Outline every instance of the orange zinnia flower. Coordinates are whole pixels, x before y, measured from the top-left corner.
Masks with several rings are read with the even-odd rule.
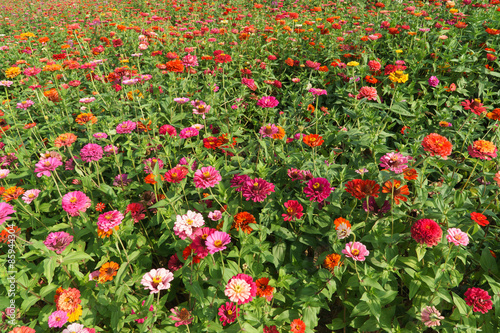
[[[49,101],[51,101],[55,103],[61,101],[61,99],[59,95],[57,90],[54,88],[53,88],[49,90],[44,92],[44,96],[46,96],[47,97]]]
[[[404,177],[404,179],[409,180],[413,180],[417,178],[418,176],[418,174],[416,170],[414,169],[407,168],[403,171]]]
[[[84,125],[88,123],[89,122],[91,122],[91,124],[95,124],[97,122],[97,118],[91,113],[82,113],[76,117],[75,121],[80,125]]]
[[[99,281],[103,281],[104,282],[113,280],[113,277],[117,275],[117,272],[120,266],[116,263],[111,261],[104,264],[103,264],[99,270],[100,274],[99,275]]]
[[[267,301],[271,301],[272,297],[273,297],[274,287],[269,286],[269,278],[263,277],[264,278],[260,278],[255,281],[257,288],[257,296],[261,297],[265,297]]]
[[[23,194],[24,194],[25,190],[24,189],[19,187],[14,186],[5,190],[2,194],[2,197],[6,203],[12,200],[17,199]]]
[[[184,71],[184,66],[181,60],[180,59],[176,59],[166,63],[166,70],[170,72],[175,72],[180,73]]]
[[[330,271],[333,275],[334,269],[334,268],[340,265],[341,265],[340,259],[341,261],[341,256],[338,254],[333,253],[329,255],[328,254],[323,263],[323,267],[324,267]]]
[[[383,193],[391,194],[396,205],[399,205],[399,200],[406,202],[408,198],[403,195],[409,195],[410,193],[407,185],[405,185],[401,187],[401,181],[397,180],[392,181],[394,182],[389,181],[385,182],[383,187],[382,190]]]
[[[277,126],[278,130],[278,133],[272,135],[272,138],[275,139],[282,140],[284,137],[285,136],[285,132],[283,128],[279,126]]]
[[[346,183],[345,188],[346,186],[346,191],[356,198],[360,200],[364,199],[368,196],[372,196],[377,198],[380,187],[376,182],[372,180],[355,179]]]
[[[351,228],[351,225],[349,221],[341,217],[338,218],[334,220],[335,228],[337,230],[339,226],[343,223],[345,223],[347,227]]]
[[[101,230],[103,229],[98,229],[97,232],[99,238],[109,238],[113,233],[113,229],[111,229],[107,231]],[[119,230],[119,226],[115,226],[114,228],[117,232]]]
[[[317,134],[310,134],[303,137],[303,142],[307,145],[311,147],[315,147],[320,146],[324,143],[324,141],[321,136],[320,136]]]
[[[240,212],[234,217],[234,221],[232,225],[232,227],[237,229],[239,232],[240,228],[244,232],[248,234],[250,234],[253,230],[249,225],[249,224],[254,223],[256,223],[255,217],[251,214],[247,212]]]
[[[153,174],[149,174],[149,175],[145,177],[145,182],[148,184],[153,184],[151,185],[157,184],[157,182],[155,176]],[[161,179],[161,181],[164,181],[164,177],[161,175],[159,175]]]
[[[496,108],[491,112],[487,113],[487,115],[486,115],[489,119],[496,120],[500,120],[500,108]]]
[[[56,147],[68,146],[69,147],[77,140],[77,136],[71,133],[65,133],[56,138],[54,143]]]
[[[450,154],[451,154],[452,150],[452,145],[450,141],[446,138],[440,135],[435,133],[431,133],[424,138],[422,142],[422,145],[425,151],[431,152],[431,156],[440,155],[445,161]]]

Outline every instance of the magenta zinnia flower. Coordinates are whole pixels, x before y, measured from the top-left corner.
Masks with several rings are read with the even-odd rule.
[[[242,188],[242,193],[243,197],[245,197],[247,201],[251,200],[254,202],[263,202],[270,193],[274,191],[274,184],[268,182],[261,178],[254,179],[250,179],[245,182]]]
[[[319,96],[323,95],[327,95],[327,91],[323,89],[316,88],[312,88],[308,90],[308,92],[314,95]]]
[[[314,178],[309,180],[308,184],[306,188],[304,188],[304,192],[308,198],[312,201],[321,202],[327,198],[335,188],[332,188],[328,180],[324,178]]]
[[[79,216],[81,212],[85,212],[87,208],[91,207],[91,200],[83,192],[79,191],[73,191],[75,192],[70,192],[64,195],[62,199],[62,209],[72,216]]]
[[[164,135],[168,133],[168,134],[170,137],[174,137],[177,136],[177,132],[175,128],[175,127],[167,124],[162,126],[159,129],[159,133],[160,135]]]
[[[103,151],[102,147],[96,144],[89,143],[82,148],[80,152],[80,156],[82,160],[82,161],[86,162],[99,161],[103,156]]]
[[[199,132],[196,128],[192,127],[188,127],[181,130],[180,134],[180,138],[183,139],[184,139],[196,136],[200,133]]]
[[[411,229],[411,237],[417,242],[421,244],[425,244],[430,247],[437,245],[441,239],[442,235],[442,231],[439,225],[434,221],[430,219],[423,219],[416,221],[413,225]]]
[[[195,172],[194,177],[194,182],[196,187],[205,189],[209,187],[213,187],[219,183],[222,179],[220,174],[212,165],[207,167],[203,167]]]
[[[56,327],[60,328],[64,326],[64,325],[68,320],[68,316],[66,312],[64,311],[55,311],[49,316],[48,321],[48,326],[51,328]]]
[[[480,312],[484,314],[488,312],[492,308],[492,304],[491,297],[488,292],[482,289],[478,288],[470,288],[464,293],[466,304],[473,307],[473,312]]]
[[[257,288],[256,284],[251,277],[245,274],[238,274],[230,279],[227,284],[224,293],[229,298],[231,302],[237,302],[239,305],[247,303],[253,300],[254,297],[256,296]]]
[[[46,159],[42,159],[34,166],[37,168],[33,171],[37,173],[37,177],[42,177],[42,175],[49,177],[51,176],[51,171],[54,171],[57,167],[62,165],[63,164],[59,159],[52,157],[50,157]]]
[[[141,280],[141,284],[146,287],[143,289],[149,289],[151,294],[158,293],[162,290],[169,289],[170,287],[170,283],[174,278],[173,273],[166,269],[162,268],[158,269],[153,269],[149,272],[144,275]]]
[[[273,136],[279,132],[279,130],[277,126],[273,124],[269,124],[265,126],[263,126],[261,127],[259,132],[262,136],[263,138],[268,137],[272,138]]]
[[[44,242],[48,249],[54,251],[58,254],[61,254],[66,248],[73,240],[73,236],[65,232],[54,232],[49,234]]]
[[[16,212],[11,205],[4,202],[0,202],[0,225],[1,225],[7,220],[11,218],[12,217],[7,215],[9,215],[15,212]]]
[[[436,76],[431,76],[428,80],[429,85],[432,87],[436,87],[438,86],[440,81],[439,80]]]
[[[230,243],[231,239],[230,235],[224,232],[216,231],[213,232],[213,233],[209,235],[206,239],[206,245],[210,254],[212,254],[223,250],[226,249],[226,245]]]
[[[136,128],[137,124],[138,123],[128,120],[127,121],[120,123],[116,128],[116,132],[119,134],[127,134],[132,132]]]
[[[468,235],[464,232],[457,228],[451,228],[447,230],[448,235],[446,237],[448,241],[448,242],[452,243],[457,246],[461,245],[466,246],[468,245],[469,241]]]
[[[232,188],[235,188],[235,191],[240,192],[244,191],[243,190],[244,184],[245,186],[246,181],[251,180],[251,178],[247,175],[245,175],[235,174],[231,180],[230,183]]]
[[[257,103],[257,105],[264,108],[271,108],[276,107],[279,103],[277,99],[275,97],[271,96],[263,96]]]
[[[226,303],[220,306],[218,310],[218,314],[220,317],[220,322],[221,320],[223,327],[224,325],[233,323],[235,321],[239,314],[239,308],[237,308],[235,304],[230,302],[226,302]]]
[[[302,210],[303,212],[303,208],[302,206],[298,201],[294,200],[290,200],[286,202],[285,201],[284,205],[286,209],[286,213],[281,215],[284,219],[284,221],[293,221],[297,219],[300,219],[303,215]]]
[[[116,210],[114,210],[99,215],[97,223],[98,228],[106,232],[119,225],[120,225],[124,217],[123,214]]]
[[[356,261],[363,261],[365,260],[365,256],[368,256],[370,252],[367,250],[366,246],[359,242],[349,242],[344,250],[342,250],[342,253]]]
[[[402,155],[401,153],[397,152],[391,152],[386,154],[380,158],[380,165],[382,168],[386,168],[396,173],[397,174],[403,173],[403,172],[408,166],[408,161],[413,158],[411,157]]]
[[[425,326],[429,327],[440,326],[440,320],[443,320],[444,318],[438,310],[433,306],[427,306],[422,310],[421,315],[422,322],[423,322]]]

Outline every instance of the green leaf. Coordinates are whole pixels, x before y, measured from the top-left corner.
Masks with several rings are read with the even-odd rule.
[[[62,262],[62,264],[66,265],[67,264],[80,261],[83,260],[90,260],[94,261],[92,257],[84,252],[78,251],[79,252],[75,252],[68,254],[70,255],[65,256]]]
[[[51,284],[53,279],[55,267],[56,267],[56,258],[57,257],[53,256],[52,257],[45,259],[42,263],[44,270],[44,274],[47,279],[48,284]]]
[[[326,327],[331,330],[333,331],[341,329],[347,326],[347,323],[344,323],[342,319],[337,318],[333,320],[331,324],[327,324]]]
[[[461,315],[467,315],[468,311],[468,308],[466,302],[460,297],[453,292],[451,292],[453,299],[454,303],[457,307],[457,308]]]

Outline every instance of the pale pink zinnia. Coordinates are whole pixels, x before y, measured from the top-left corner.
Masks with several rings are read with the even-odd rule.
[[[366,246],[359,242],[349,242],[346,246],[344,250],[342,250],[342,253],[356,261],[364,261],[366,256],[368,256],[370,252],[367,250]]]
[[[461,245],[466,246],[467,246],[469,242],[469,238],[467,234],[459,229],[457,228],[451,228],[447,230],[448,235],[446,237],[448,241],[448,242],[452,243],[457,246]]]
[[[34,199],[36,199],[41,191],[42,190],[36,189],[31,189],[27,191],[26,191],[23,196],[22,199],[26,204],[30,204]]]
[[[364,86],[366,87],[361,87],[357,96],[355,97],[359,100],[365,98],[368,100],[372,100],[375,101],[379,98],[378,97],[377,89],[373,87]]]
[[[205,224],[204,221],[203,216],[199,213],[194,212],[189,210],[186,214],[182,215],[176,215],[176,221],[174,225],[174,233],[182,239],[184,239],[189,236],[194,232],[193,228],[197,228],[201,227]]]
[[[151,294],[158,293],[162,290],[170,289],[170,283],[174,278],[173,273],[166,269],[161,268],[159,269],[153,269],[149,272],[144,275],[141,280],[141,284],[146,287],[143,289],[149,289]]]
[[[228,282],[225,289],[224,294],[229,298],[231,302],[235,302],[241,305],[250,302],[256,295],[257,289],[256,284],[251,277],[245,274],[239,274],[232,277]]]
[[[397,174],[401,174],[408,166],[408,161],[413,158],[411,157],[405,156],[398,152],[391,152],[386,154],[380,158],[380,165],[382,168],[386,168],[396,173]]]
[[[203,189],[216,186],[222,179],[220,174],[212,165],[207,167],[203,167],[195,172],[194,177],[194,181],[196,188],[203,188]]]
[[[62,199],[62,207],[69,215],[74,216],[79,216],[81,212],[85,212],[87,208],[91,207],[91,200],[83,192],[79,191],[73,191],[75,192],[70,192],[64,195]]]
[[[106,232],[119,225],[120,225],[124,217],[122,213],[116,210],[114,210],[99,215],[97,223],[98,229],[100,229]]]
[[[433,306],[427,306],[422,310],[421,315],[422,322],[423,322],[425,326],[429,327],[440,326],[440,320],[443,320],[444,318],[438,310]]]

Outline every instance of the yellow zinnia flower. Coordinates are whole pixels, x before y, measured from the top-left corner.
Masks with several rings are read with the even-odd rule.
[[[18,67],[11,67],[6,70],[5,74],[7,78],[14,78],[21,74],[21,69]]]
[[[409,75],[404,73],[403,71],[397,70],[389,75],[389,79],[394,83],[404,83],[409,80]]]
[[[359,65],[359,63],[355,61],[351,61],[350,63],[349,61],[346,65],[350,67],[354,67]]]

